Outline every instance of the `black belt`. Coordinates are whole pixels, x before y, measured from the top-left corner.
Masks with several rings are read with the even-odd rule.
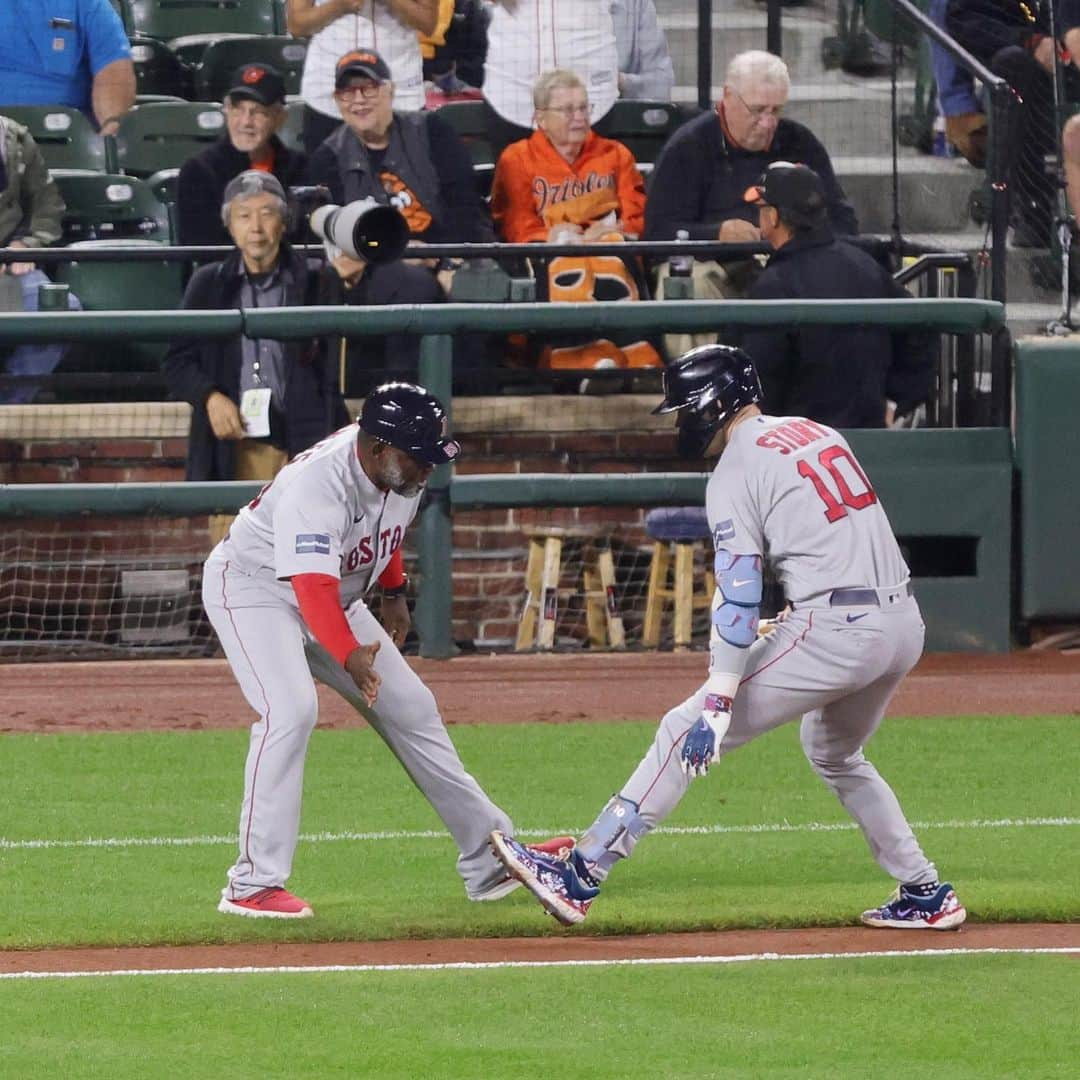
[[[894,589],[884,588],[846,588],[834,590],[829,597],[828,603],[830,607],[839,606],[883,606],[883,593],[885,603],[894,603],[903,598],[914,594],[910,581]]]

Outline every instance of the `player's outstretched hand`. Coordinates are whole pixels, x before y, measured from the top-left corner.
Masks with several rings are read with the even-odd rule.
[[[707,694],[701,716],[686,735],[681,754],[681,762],[684,772],[692,778],[707,775],[709,767],[718,755],[719,746],[729,725],[732,703],[730,698],[715,694]]]
[[[374,706],[382,680],[373,667],[376,656],[380,648],[380,641],[369,645],[361,645],[352,651],[346,659],[345,668],[356,685],[369,706]]]

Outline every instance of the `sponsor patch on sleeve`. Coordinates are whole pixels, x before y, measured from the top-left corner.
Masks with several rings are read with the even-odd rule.
[[[328,555],[330,551],[330,538],[328,534],[296,534],[295,550],[297,554],[315,554]]]
[[[735,535],[735,529],[732,518],[717,523],[714,529],[714,541],[718,542],[732,539]]]

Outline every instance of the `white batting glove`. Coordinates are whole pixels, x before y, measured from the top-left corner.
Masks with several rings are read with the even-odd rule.
[[[684,771],[690,778],[707,776],[709,767],[719,754],[719,747],[731,721],[732,699],[728,696],[713,692],[707,692],[701,715],[685,737],[681,753],[681,763]]]

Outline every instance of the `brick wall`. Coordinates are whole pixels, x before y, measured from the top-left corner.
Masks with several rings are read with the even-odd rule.
[[[674,454],[669,419],[648,416],[653,399],[630,395],[610,398],[463,399],[455,404],[455,431],[464,445],[459,474],[578,473],[673,471],[688,468]],[[547,526],[596,527],[613,538],[617,563],[632,567],[639,580],[647,552],[641,507],[574,507],[466,511],[455,514],[453,531],[454,639],[480,649],[504,647],[513,642],[525,594],[525,571],[529,530]],[[122,437],[108,437],[109,423],[103,422],[98,436],[82,432],[75,438],[64,438],[65,420],[27,432],[0,426],[0,483],[100,483],[182,481],[187,440],[177,433],[175,415],[166,423],[130,424]],[[583,604],[570,594],[566,597],[567,627],[559,630],[572,638],[584,636]],[[568,594],[580,589],[579,553],[571,544],[565,554],[563,583]],[[203,536],[204,520],[190,522],[191,535]],[[632,636],[635,613],[627,612]]]

